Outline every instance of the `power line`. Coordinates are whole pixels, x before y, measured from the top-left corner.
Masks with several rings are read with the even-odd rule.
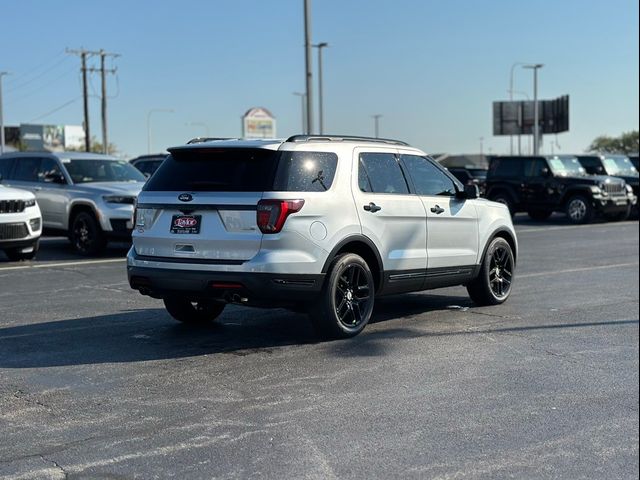
[[[49,111],[30,120],[27,122],[30,123],[39,120],[48,116],[74,103],[83,97],[79,96],[69,101],[68,101],[61,105]]]
[[[54,61],[60,57],[65,55],[65,51],[63,50],[58,52],[55,56],[51,57],[47,60],[42,62],[38,65],[34,67],[23,73],[19,73],[7,82],[7,84],[13,84],[24,77],[27,77],[41,68],[45,66]],[[67,58],[69,57],[64,57]]]
[[[13,92],[31,84],[36,81],[40,79],[56,68],[63,63],[68,60],[68,56],[58,61],[54,65],[28,80],[20,84],[13,86],[7,90],[7,93]]]
[[[18,95],[12,95],[7,103],[11,105],[14,100],[20,99],[20,100],[28,98],[38,93],[42,93],[42,87],[38,87],[33,90],[28,91],[23,93],[19,93]],[[47,87],[55,83],[61,79],[67,76],[71,71],[75,70],[76,67],[74,66],[53,79],[47,82]]]

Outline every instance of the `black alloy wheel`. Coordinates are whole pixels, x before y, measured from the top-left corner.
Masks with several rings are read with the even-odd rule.
[[[314,305],[311,315],[314,326],[319,334],[325,338],[348,338],[356,335],[364,329],[371,317],[374,305],[375,287],[372,274],[368,265],[359,255],[347,253],[337,257],[333,263],[324,285],[321,298],[318,305]]]
[[[478,276],[471,282],[467,286],[467,290],[471,298],[475,304],[480,306],[497,305],[503,303],[509,296],[511,292],[514,277],[515,261],[511,247],[504,238],[498,237],[492,240],[485,254]]]
[[[106,238],[99,225],[97,220],[93,214],[84,211],[77,214],[73,219],[69,235],[72,245],[79,254],[87,256],[94,255],[102,252],[106,246]]]

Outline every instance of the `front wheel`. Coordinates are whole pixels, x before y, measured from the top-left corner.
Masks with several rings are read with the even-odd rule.
[[[71,242],[76,251],[82,255],[87,256],[95,255],[102,252],[106,246],[107,240],[97,220],[93,214],[85,211],[83,211],[75,215],[72,221],[69,236]]]
[[[337,257],[332,264],[321,294],[321,298],[310,314],[314,326],[319,335],[325,338],[346,338],[355,336],[363,330],[369,321],[373,312],[375,289],[373,276],[368,265],[362,257],[352,253],[346,253]]]
[[[512,248],[505,239],[499,237],[492,240],[485,254],[478,277],[467,285],[467,290],[471,298],[476,305],[483,306],[502,304],[507,299],[511,292],[514,275],[515,263]]]
[[[173,318],[183,323],[193,325],[204,325],[213,322],[222,312],[226,305],[225,303],[205,300],[196,301],[192,301],[186,298],[180,297],[168,297],[163,300],[166,309]]]
[[[589,199],[581,195],[575,195],[568,200],[565,206],[565,212],[570,222],[574,224],[583,224],[590,223],[593,218],[594,212],[593,208]]]

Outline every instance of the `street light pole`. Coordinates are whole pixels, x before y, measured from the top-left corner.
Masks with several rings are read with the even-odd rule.
[[[173,109],[152,109],[148,111],[147,118],[147,136],[148,150],[148,154],[151,154],[151,128],[150,124],[151,116],[153,113],[158,112],[173,113]]]
[[[533,139],[533,155],[539,155],[539,109],[537,97],[537,71],[545,65],[541,64],[531,64],[529,65],[524,65],[523,68],[532,69],[534,78],[533,92],[534,112]]]
[[[323,85],[322,62],[322,49],[328,47],[328,43],[323,42],[312,46],[318,49],[318,87],[319,109],[319,133],[322,135],[324,132],[323,109]]]
[[[305,73],[306,87],[306,122],[308,133],[310,135],[313,131],[313,105],[312,82],[312,63],[311,56],[312,52],[311,33],[311,0],[304,0],[304,22],[305,44],[305,65],[306,69]]]
[[[189,122],[185,124],[188,126],[199,126],[204,128],[206,137],[210,137],[210,130],[208,125],[204,122]]]
[[[379,118],[380,118],[384,115],[378,114],[374,114],[376,115],[372,115],[372,117],[374,120],[374,126],[375,138],[379,138]]]
[[[2,77],[9,74],[8,72],[0,71],[0,155],[4,154],[5,144],[4,122],[3,117],[3,105],[2,82]]]
[[[308,134],[307,126],[306,121],[307,121],[306,112],[306,94],[301,92],[293,92],[293,95],[298,96],[299,96],[301,100],[302,122],[302,134]]]
[[[510,71],[509,94],[509,99],[511,103],[513,101],[514,85],[514,71],[517,66],[526,65],[522,62],[514,62],[511,66]],[[514,136],[510,135],[510,154],[513,155],[513,137]],[[518,133],[518,144],[520,141],[520,136]]]

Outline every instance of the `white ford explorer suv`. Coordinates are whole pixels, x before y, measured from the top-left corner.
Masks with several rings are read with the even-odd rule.
[[[356,336],[371,319],[375,297],[465,284],[472,300],[480,306],[504,303],[511,292],[518,246],[509,211],[504,205],[479,198],[476,185],[465,187],[424,153],[399,141],[357,137],[295,136],[285,140],[231,140],[196,143],[169,149],[170,155],[145,185],[137,201],[133,242],[127,261],[129,284],[143,294],[162,299],[172,317],[186,323],[205,323],[219,316],[227,303],[266,307],[284,307],[308,312],[319,335],[331,338]]]
[[[40,211],[34,195],[30,192],[25,190],[10,188],[0,184],[0,250],[3,250],[8,258],[13,261],[33,259],[37,253],[42,229],[42,220]]]

